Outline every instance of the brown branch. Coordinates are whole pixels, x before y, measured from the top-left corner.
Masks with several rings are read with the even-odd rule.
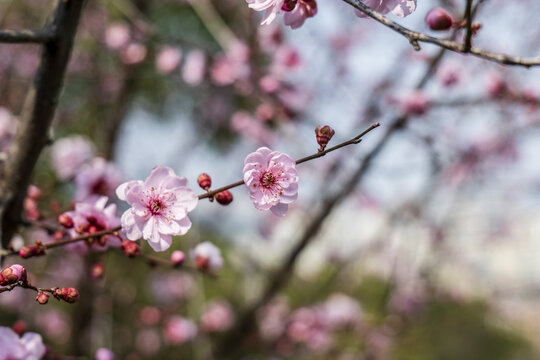
[[[55,111],[62,86],[84,0],[58,0],[56,8],[50,21],[44,28],[49,29],[54,29],[54,38],[43,44],[40,66],[37,71],[33,84],[21,115],[21,119],[15,141],[9,152],[0,186],[0,214],[2,231],[1,238],[4,248],[8,244],[17,227],[21,221],[20,217],[22,206],[34,167],[43,148],[48,142],[47,136]]]
[[[361,143],[361,138],[374,129],[381,125],[378,123],[373,124],[367,129],[358,135],[351,139],[341,143],[333,147],[323,151],[318,152],[309,156],[296,160],[296,164],[300,164],[323,156],[330,152],[334,151],[346,146]],[[200,199],[208,198],[213,196],[218,193],[244,184],[244,180],[241,180],[236,182],[200,195],[197,197]]]
[[[359,0],[342,0],[382,24],[407,38],[411,44],[417,51],[421,49],[419,42],[430,43],[455,52],[463,54],[464,44],[454,41],[446,39],[441,39],[422,33],[411,30],[389,19],[380,13],[373,10],[364,4]],[[501,64],[529,67],[540,65],[540,57],[535,57],[525,58],[498,53],[491,52],[486,50],[476,48],[471,46],[469,53],[477,57]]]
[[[0,43],[38,43],[36,44],[46,43],[54,39],[55,34],[50,28],[46,28],[42,30],[0,30]]]
[[[466,28],[466,32],[463,49],[463,53],[467,53],[470,51],[473,32],[472,27],[473,17],[472,10],[472,6],[473,0],[467,0],[465,12]]]

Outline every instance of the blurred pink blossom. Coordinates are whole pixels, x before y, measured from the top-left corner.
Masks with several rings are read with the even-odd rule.
[[[116,204],[110,204],[106,206],[109,199],[105,196],[88,199],[83,202],[77,202],[75,205],[75,210],[63,213],[73,219],[73,228],[70,229],[70,234],[73,238],[82,234],[89,234],[114,228],[120,225],[120,220],[116,214],[117,208]],[[116,236],[110,235],[106,235],[97,239],[92,245],[101,250],[105,250],[108,245],[120,246],[120,241]],[[74,249],[85,250],[83,243],[79,242],[68,245]]]
[[[155,307],[151,306],[145,306],[141,311],[139,316],[142,323],[146,325],[156,325],[159,321],[161,317],[161,313],[159,309]]]
[[[354,299],[344,294],[336,293],[326,300],[326,301],[322,306],[326,320],[329,326],[337,328],[352,324],[360,320],[363,314],[360,304]]]
[[[215,270],[220,269],[223,265],[223,259],[221,255],[221,251],[215,245],[208,241],[206,241],[199,244],[193,249],[191,250],[190,255],[195,263],[197,268],[201,270]]]
[[[382,14],[385,14],[389,12],[400,17],[405,17],[409,15],[416,10],[416,0],[361,0],[363,3],[372,9]],[[364,18],[369,17],[359,10],[355,9],[355,14],[359,17]]]
[[[121,49],[120,57],[123,62],[128,65],[133,65],[142,62],[146,57],[147,51],[146,46],[140,43],[131,43],[125,47]]]
[[[170,46],[166,46],[160,50],[156,57],[155,63],[157,71],[162,74],[165,75],[169,74],[178,68],[182,57],[182,53],[180,49]]]
[[[109,26],[106,30],[104,36],[104,41],[107,47],[113,50],[118,50],[126,46],[129,42],[131,38],[130,31],[129,27],[123,23],[114,23]]]
[[[0,359],[11,360],[9,359],[24,360],[35,360],[40,359],[46,354],[46,348],[43,342],[41,335],[31,332],[27,332],[21,337],[10,328],[8,327],[0,327]]]
[[[301,58],[298,52],[294,47],[285,45],[277,48],[274,54],[273,61],[271,67],[271,73],[278,78],[280,78],[291,71],[300,67],[302,63]]]
[[[259,86],[261,90],[267,93],[272,93],[278,90],[280,86],[280,82],[275,76],[271,75],[266,75],[259,80]]]
[[[155,329],[151,328],[141,329],[137,335],[136,340],[136,348],[144,354],[151,355],[156,354],[160,350],[161,346],[161,338],[160,333]]]
[[[391,102],[395,102],[403,113],[403,114],[407,116],[412,115],[421,115],[425,113],[429,108],[430,102],[429,98],[421,91],[412,91],[405,93],[401,94],[391,100]]]
[[[138,180],[126,182],[117,188],[116,193],[119,199],[128,202],[132,207],[123,213],[121,220],[122,226],[128,239],[134,241],[143,237],[155,251],[163,251],[170,247],[172,240],[172,236],[183,235],[190,229],[191,223],[187,215],[191,211],[196,207],[198,199],[192,190],[187,187],[188,183],[185,177],[177,176],[171,168],[155,165],[145,182]]]
[[[224,301],[211,301],[208,305],[200,320],[201,324],[201,328],[208,332],[220,332],[228,330],[232,325],[234,321],[234,315],[230,305]]]
[[[75,178],[75,183],[77,188],[76,199],[80,201],[96,195],[100,195],[111,196],[122,180],[121,172],[115,164],[100,157],[96,157],[88,164],[83,165],[78,172]]]
[[[77,173],[84,163],[91,159],[94,155],[95,151],[94,145],[87,139],[81,136],[76,135],[56,140],[52,147],[51,152],[52,166],[60,180],[66,180],[72,177]]]
[[[262,144],[268,145],[273,143],[275,141],[274,134],[265,126],[258,120],[245,111],[237,111],[232,115],[231,120],[231,128],[235,131],[241,134],[247,138],[250,138],[255,140]]]
[[[244,161],[243,176],[244,181],[249,191],[251,199],[255,207],[259,210],[271,210],[275,215],[284,216],[288,209],[288,205],[297,199],[298,191],[298,175],[295,167],[296,163],[290,156],[276,151],[272,151],[265,147],[261,147],[255,152],[248,155]]]
[[[96,360],[114,360],[114,354],[110,349],[106,348],[99,348],[96,352],[94,358]]]
[[[203,80],[206,68],[206,57],[203,51],[198,49],[194,49],[189,52],[186,57],[182,70],[182,77],[184,81],[188,84],[192,86],[196,86],[200,84]]]
[[[210,75],[213,82],[217,85],[223,86],[232,84],[237,81],[247,79],[251,71],[248,61],[250,55],[249,48],[243,42],[237,42],[230,46],[230,47],[225,54],[218,54],[215,58],[210,70]]]
[[[192,321],[179,316],[172,316],[167,322],[165,326],[165,334],[164,334],[166,341],[172,344],[182,344],[195,338],[197,334],[197,329],[196,325]]]

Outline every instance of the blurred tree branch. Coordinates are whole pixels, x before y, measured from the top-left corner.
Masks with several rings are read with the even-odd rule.
[[[20,222],[21,209],[35,164],[42,150],[49,140],[47,135],[54,115],[71,51],[80,16],[83,6],[83,0],[58,0],[53,15],[44,29],[53,29],[54,33],[51,40],[43,44],[40,65],[22,111],[21,119],[14,144],[9,150],[8,158],[3,169],[3,177],[1,182],[0,213],[2,229],[2,243],[4,247],[8,244],[11,238]]]

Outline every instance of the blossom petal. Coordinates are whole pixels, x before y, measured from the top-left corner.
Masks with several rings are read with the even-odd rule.
[[[175,177],[174,171],[171,168],[163,166],[155,166],[152,170],[149,176],[146,180],[144,184],[147,187],[161,187],[162,183],[168,181],[170,177]]]
[[[122,229],[125,233],[127,238],[130,240],[138,240],[143,236],[136,218],[131,209],[127,209],[123,214],[121,218]]]

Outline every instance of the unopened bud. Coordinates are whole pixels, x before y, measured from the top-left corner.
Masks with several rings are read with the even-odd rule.
[[[27,331],[27,324],[26,322],[22,320],[18,320],[11,326],[12,330],[20,336]]]
[[[57,299],[60,299],[65,301],[69,303],[74,303],[78,300],[80,296],[78,290],[74,288],[60,288],[62,289],[57,289],[54,294]]]
[[[297,3],[297,0],[285,0],[283,4],[281,9],[284,11],[288,12],[292,11],[295,7]]]
[[[429,11],[426,15],[425,20],[430,29],[438,31],[448,30],[453,24],[454,20],[451,14],[446,10],[440,7],[435,7]]]
[[[23,266],[18,264],[14,264],[3,268],[0,272],[0,285],[3,286],[14,284],[20,281],[26,282],[26,271]]]
[[[40,198],[42,193],[40,189],[37,186],[30,184],[27,190],[27,196],[31,198],[36,200]]]
[[[39,292],[36,298],[36,300],[38,303],[43,305],[48,303],[49,298],[49,294],[43,292]]]
[[[123,240],[121,246],[123,251],[127,256],[131,258],[135,258],[139,256],[140,254],[140,249],[138,244],[132,241],[128,240]]]
[[[58,222],[64,227],[67,228],[72,228],[74,225],[73,218],[72,220],[71,216],[66,213],[62,213],[64,214],[60,214],[58,218]]]
[[[233,200],[233,196],[231,192],[227,190],[225,190],[214,195],[214,197],[218,203],[222,205],[226,205],[230,204]]]
[[[199,185],[202,189],[207,190],[211,187],[211,178],[208,174],[204,173],[202,173],[198,176],[197,181]]]
[[[316,138],[317,142],[320,146],[319,151],[323,151],[328,143],[335,133],[335,132],[330,126],[326,125],[324,126],[317,126],[315,130]]]
[[[30,246],[25,246],[21,248],[19,252],[19,256],[25,259],[36,256],[40,256],[45,254],[45,248],[41,245],[36,245],[32,246],[28,245]]]
[[[171,255],[171,262],[175,265],[179,265],[184,261],[185,257],[185,253],[179,250],[175,250]]]
[[[93,264],[90,272],[91,278],[96,279],[103,277],[104,271],[104,266],[103,262],[98,262],[94,264]]]

